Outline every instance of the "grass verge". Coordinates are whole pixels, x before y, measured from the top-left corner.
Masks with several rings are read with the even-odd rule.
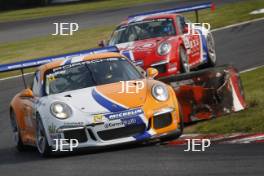
[[[264,132],[264,93],[263,89],[264,85],[264,67],[248,72],[241,74],[241,77],[246,95],[246,100],[248,104],[249,108],[245,110],[225,116],[207,121],[201,122],[191,126],[185,128],[185,133],[210,133],[223,134],[240,132],[249,133],[257,133]]]
[[[32,19],[41,18],[45,17],[62,15],[71,14],[101,10],[117,9],[120,8],[125,7],[129,7],[131,6],[145,3],[159,1],[157,0],[135,0],[131,1],[125,0],[99,0],[95,1],[82,3],[67,4],[61,5],[56,5],[45,7],[32,8],[28,9],[16,10],[8,11],[4,11],[0,13],[0,22],[14,21]]]

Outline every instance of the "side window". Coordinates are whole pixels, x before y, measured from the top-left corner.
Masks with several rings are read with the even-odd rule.
[[[39,71],[37,71],[36,73],[35,71],[33,82],[32,89],[33,93],[35,96],[39,96],[39,89],[40,91],[39,86]]]
[[[176,21],[178,28],[180,36],[182,33],[183,35],[184,28],[186,25],[185,18],[182,16],[178,16],[176,17]]]

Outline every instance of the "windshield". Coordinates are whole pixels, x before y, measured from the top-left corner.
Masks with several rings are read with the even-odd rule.
[[[143,21],[129,24],[128,26],[121,26],[114,32],[110,41],[108,44],[112,46],[116,44],[129,42],[134,41],[147,39],[151,38],[169,36],[174,35],[176,34],[175,29],[173,23],[173,19],[167,18],[169,19],[158,19],[147,21]]]
[[[133,80],[142,79],[143,77],[136,68],[128,61],[124,58],[110,58],[106,59],[86,61],[67,65],[56,68],[47,71],[45,75],[45,91],[47,95],[52,94],[60,93],[62,92],[80,89],[94,86],[113,83],[115,82]]]

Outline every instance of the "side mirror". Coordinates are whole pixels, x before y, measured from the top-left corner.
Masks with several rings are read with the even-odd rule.
[[[105,40],[101,40],[98,44],[98,46],[103,48],[104,47],[106,46],[106,41]]]
[[[28,88],[26,89],[25,89],[20,93],[20,97],[25,98],[30,98],[34,97],[33,94],[32,90]]]
[[[158,74],[159,73],[157,69],[153,68],[149,67],[151,68],[148,68],[146,71],[148,79],[149,78],[155,78]]]

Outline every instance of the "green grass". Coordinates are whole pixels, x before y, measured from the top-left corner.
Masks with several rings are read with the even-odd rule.
[[[28,9],[16,10],[8,11],[4,11],[0,13],[0,22],[15,21],[20,20],[33,19],[46,17],[50,16],[54,16],[70,14],[85,12],[89,12],[94,11],[101,10],[116,9],[124,7],[131,7],[129,6],[145,3],[159,1],[157,0],[131,0],[133,1],[125,0],[98,0],[96,1],[81,3],[69,4],[52,6],[44,7],[32,8]]]
[[[201,18],[203,22],[209,22],[213,28],[216,28],[229,25],[236,23],[254,19],[262,17],[264,17],[264,14],[260,14],[254,15],[248,14],[254,10],[264,8],[264,1],[262,0],[251,0],[249,1],[244,1],[237,3],[232,3],[224,5],[218,8],[216,6],[216,10],[214,13],[210,13],[210,15],[208,12],[204,11],[199,12],[199,15],[203,18]]]
[[[51,35],[43,37],[39,37],[32,39],[17,42],[7,43],[0,43],[0,64],[8,63],[42,57],[72,52],[86,49],[96,47],[99,40],[106,39],[108,38],[114,28],[113,24],[112,26],[106,26],[98,27],[90,29],[81,30],[77,32],[72,36],[53,36]],[[263,0],[253,0],[249,2],[247,1],[243,2],[224,5],[216,9],[217,10],[213,13],[209,10],[204,10],[199,12],[200,16],[200,21],[207,22],[211,24],[213,28],[224,26],[235,23],[255,18],[263,17],[264,14],[256,15],[249,15],[249,12],[264,7],[264,3]],[[194,22],[195,17],[193,13],[187,13],[186,16]],[[0,77],[5,77],[11,75],[17,74],[17,72],[10,73],[0,74]]]
[[[91,29],[81,31],[71,36],[66,37],[64,36],[53,36],[51,35],[47,37],[41,37],[33,39],[10,43],[8,44],[0,44],[0,58],[0,64],[4,64],[7,63],[20,61],[48,56],[61,54],[78,51],[96,47],[98,42],[99,41],[106,38],[110,35],[112,30],[115,26],[107,26],[103,27],[99,27]],[[13,72],[0,73],[0,78],[17,75],[20,74],[20,71],[11,71]],[[31,72],[35,69],[26,69],[25,72]],[[91,35],[93,37],[87,37]]]
[[[110,35],[112,30],[113,30],[114,26],[105,26],[103,27],[97,27],[92,29],[82,30],[78,32],[71,36],[54,36],[50,35],[48,36],[35,38],[33,39],[16,42],[9,43],[5,44],[0,44],[0,64],[12,62],[17,61],[27,60],[29,59],[66,53],[88,49],[93,47],[97,47],[97,43],[101,40],[106,38]]]
[[[263,67],[256,70],[244,73],[241,74],[242,81],[243,83],[247,102],[249,107],[246,110],[235,113],[207,121],[201,122],[194,125],[190,126],[185,129],[185,133],[214,133],[223,134],[240,132],[251,133],[255,133],[264,132],[264,88],[263,90],[264,84],[264,67]]]

